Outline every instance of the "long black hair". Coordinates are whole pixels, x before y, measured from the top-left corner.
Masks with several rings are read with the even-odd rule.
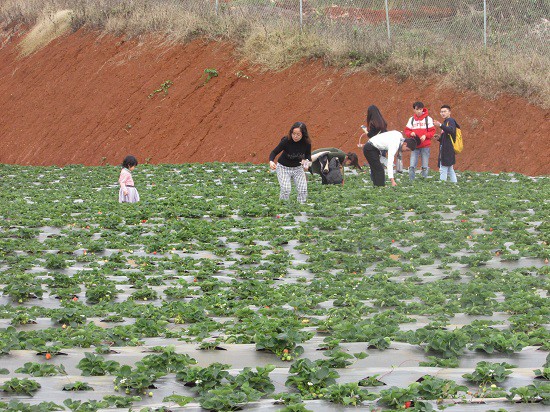
[[[346,154],[346,158],[348,161],[350,166],[352,166],[360,170],[362,170],[361,166],[360,166],[357,154],[353,152],[349,152]]]
[[[292,133],[295,128],[299,128],[302,134],[302,138],[306,143],[311,144],[311,140],[308,133],[305,123],[301,122],[295,122],[291,127],[287,137],[287,139],[291,141],[292,139]]]
[[[380,111],[376,105],[370,105],[367,110],[367,119],[366,117],[367,128],[369,131],[374,128],[378,130],[383,133],[387,131],[387,123],[383,117]]]
[[[131,155],[129,155],[125,157],[122,163],[122,167],[128,169],[133,166],[137,166],[138,164],[137,158]]]

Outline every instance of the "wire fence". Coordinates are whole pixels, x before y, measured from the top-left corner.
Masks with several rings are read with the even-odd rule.
[[[288,27],[298,27],[304,31],[309,31],[334,42],[342,42],[352,46],[359,52],[372,52],[373,46],[386,49],[398,47],[429,47],[438,46],[470,49],[497,48],[514,53],[546,54],[550,43],[550,0],[206,0],[187,0],[197,6],[199,2],[202,12],[223,16],[245,17],[266,26],[281,25]]]

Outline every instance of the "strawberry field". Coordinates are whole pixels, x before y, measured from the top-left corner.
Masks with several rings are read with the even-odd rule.
[[[373,188],[367,173],[348,173],[344,187],[326,186],[310,176],[308,204],[279,202],[277,177],[263,165],[214,163],[177,165],[139,165],[133,176],[143,201],[136,204],[118,204],[118,167],[33,167],[0,165],[0,411],[91,411],[113,409],[141,411],[249,411],[340,411],[355,405],[367,410],[400,410],[431,411],[449,407],[456,411],[544,411],[550,403],[550,305],[549,300],[550,178],[507,174],[460,173],[458,185],[443,184],[435,177],[411,183],[402,176],[397,188]]]

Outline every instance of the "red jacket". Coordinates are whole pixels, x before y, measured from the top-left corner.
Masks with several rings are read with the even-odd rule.
[[[407,137],[410,138],[413,131],[419,139],[422,135],[426,135],[426,139],[421,143],[417,140],[419,143],[417,147],[418,148],[430,147],[432,139],[435,133],[436,129],[434,125],[433,120],[428,114],[427,108],[423,108],[423,112],[421,116],[417,117],[415,113],[408,121],[404,132]]]

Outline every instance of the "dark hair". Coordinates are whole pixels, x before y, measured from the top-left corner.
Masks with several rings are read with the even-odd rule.
[[[423,103],[421,101],[417,101],[413,103],[413,109],[420,109],[425,107]]]
[[[445,108],[449,110],[450,112],[451,108],[449,105],[443,105],[442,104],[441,109]]]
[[[311,144],[311,141],[305,123],[301,122],[295,122],[291,127],[287,137],[288,140],[292,140],[292,133],[295,128],[299,128],[302,134],[302,138],[306,143]]]
[[[122,163],[122,167],[127,168],[129,168],[133,166],[137,166],[138,165],[138,161],[137,160],[134,156],[130,155],[129,155],[125,157]]]
[[[405,142],[408,148],[412,151],[413,151],[416,149],[417,145],[417,141],[413,138],[407,138],[406,137]]]
[[[349,162],[350,166],[352,166],[360,170],[362,170],[361,166],[359,164],[358,156],[353,152],[349,152],[346,154],[346,158]]]
[[[367,128],[369,131],[373,128],[380,130],[380,132],[387,132],[387,123],[384,119],[380,111],[376,105],[370,105],[367,110],[367,119],[366,117]]]

